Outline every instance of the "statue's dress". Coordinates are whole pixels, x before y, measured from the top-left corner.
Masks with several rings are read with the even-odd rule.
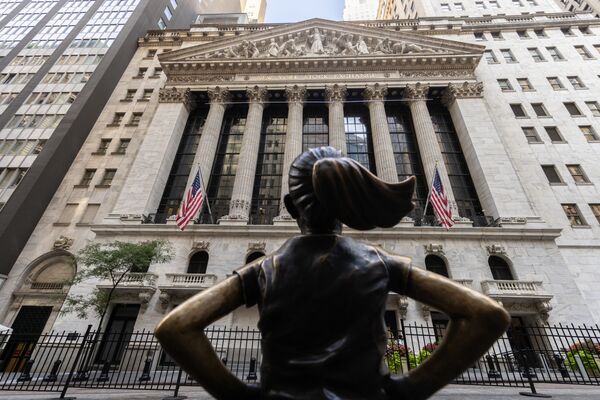
[[[386,332],[383,319],[388,291],[405,293],[410,271],[408,262],[399,268],[387,268],[391,263],[390,256],[380,249],[340,235],[300,235],[289,240],[271,256],[258,260],[235,272],[241,277],[245,301],[248,307],[258,304],[260,312],[259,328],[262,334],[261,398],[271,400],[280,399],[377,400],[387,398],[382,387],[387,372],[382,361],[386,345]]]

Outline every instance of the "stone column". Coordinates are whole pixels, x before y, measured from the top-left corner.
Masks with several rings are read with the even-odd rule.
[[[250,103],[243,136],[237,169],[233,188],[229,215],[223,218],[225,220],[231,220],[241,222],[248,222],[252,198],[260,141],[260,137],[262,124],[263,112],[268,95],[268,92],[266,88],[256,86],[247,90],[247,96]]]
[[[342,152],[343,156],[347,154],[346,137],[344,119],[344,109],[343,104],[347,91],[346,86],[335,84],[334,86],[325,86],[325,97],[328,102],[329,110],[329,144]]]
[[[302,154],[303,132],[303,107],[306,94],[306,87],[302,87],[295,85],[292,87],[288,87],[285,91],[288,102],[288,110],[287,129],[283,164],[282,175],[280,210],[280,215],[275,219],[281,221],[288,221],[292,219],[284,205],[283,197],[288,193],[289,187],[288,177],[291,164],[298,155]]]
[[[496,218],[501,217],[529,217],[535,214],[517,174],[516,170],[508,154],[483,98],[483,84],[479,82],[465,82],[459,85],[449,84],[443,99],[450,112],[469,170],[477,190],[478,196],[485,214]]]
[[[189,116],[191,95],[190,90],[174,88],[170,89],[162,88],[159,92],[159,103],[132,165],[113,210],[113,214],[121,215],[136,216],[136,221],[141,216],[156,213],[167,180],[174,161],[177,150]]]
[[[373,149],[378,177],[388,182],[398,182],[398,177],[392,143],[388,125],[384,102],[385,97],[387,93],[387,87],[378,84],[367,86],[364,92],[364,97],[368,100],[368,104],[372,134]]]
[[[449,180],[445,163],[429,111],[426,102],[429,90],[429,86],[418,83],[415,85],[408,85],[404,91],[404,98],[408,100],[416,136],[417,140],[429,191],[432,186],[436,163],[437,162],[438,171],[454,216],[458,218],[458,211],[452,187]]]
[[[193,167],[189,177],[187,187],[191,185],[196,173],[196,167],[200,167],[203,182],[204,186],[207,190],[212,168],[216,154],[227,104],[231,98],[230,92],[226,89],[218,87],[207,90],[210,101],[210,108],[205,122],[202,131],[194,161]]]

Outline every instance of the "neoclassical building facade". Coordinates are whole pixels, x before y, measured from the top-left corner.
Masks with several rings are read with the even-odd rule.
[[[57,314],[66,293],[82,294],[107,285],[100,281],[69,287],[60,283],[81,267],[70,257],[90,241],[167,239],[174,244],[175,258],[167,264],[150,265],[147,272],[130,274],[116,292],[111,316],[131,319],[136,329],[152,329],[165,313],[188,297],[230,276],[233,270],[278,247],[299,230],[283,206],[290,162],[301,152],[315,146],[332,145],[385,180],[394,182],[416,175],[415,210],[394,228],[360,232],[347,229],[345,233],[412,258],[415,267],[428,269],[488,295],[502,303],[518,323],[598,322],[600,299],[594,290],[594,264],[600,254],[600,215],[595,221],[593,205],[600,202],[594,183],[600,184],[598,172],[599,144],[581,128],[598,126],[593,104],[600,92],[597,65],[599,22],[583,14],[557,14],[551,18],[546,16],[443,19],[343,23],[317,19],[282,25],[193,25],[189,30],[150,32],[139,40],[139,48],[61,186],[0,291],[0,322],[9,326],[37,306],[41,329],[80,330],[91,322]],[[182,233],[173,221],[184,192],[199,169],[211,205]],[[396,328],[400,319],[445,324],[443,314],[405,298],[390,294],[385,323]],[[456,223],[449,231],[437,225],[430,209],[423,209],[436,167],[448,194]],[[521,37],[523,31],[532,36],[542,28],[550,45],[559,43],[570,62],[534,63],[530,48],[547,46]],[[552,183],[548,165],[586,167],[585,181]],[[232,326],[256,326],[257,310],[240,309],[217,324]],[[549,77],[571,82],[572,74],[587,84],[588,91],[554,90]],[[577,60],[577,45],[596,52],[590,61]],[[575,123],[568,118],[570,102],[583,114]],[[579,32],[565,38],[565,28]]]

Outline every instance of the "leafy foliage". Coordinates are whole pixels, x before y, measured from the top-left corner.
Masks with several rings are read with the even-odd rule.
[[[90,293],[85,295],[69,295],[66,299],[61,313],[74,313],[80,318],[87,318],[89,312],[91,311],[102,319],[110,302],[114,290],[129,272],[147,272],[150,264],[168,262],[172,257],[173,250],[170,242],[161,240],[154,240],[137,243],[114,241],[103,243],[91,243],[85,246],[77,255],[76,259],[81,266],[76,275],[70,283],[75,284],[90,280],[110,281],[111,290],[101,290],[96,288]]]
[[[593,355],[600,355],[600,344],[594,342],[588,339],[587,341],[575,343],[565,350],[566,354],[566,363],[571,369],[575,370],[579,369],[576,357],[577,355],[581,361],[585,369],[592,371],[598,371],[600,368]]]

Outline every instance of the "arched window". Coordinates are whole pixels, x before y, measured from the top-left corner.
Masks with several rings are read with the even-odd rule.
[[[253,252],[249,254],[246,258],[246,264],[247,264],[265,255],[263,252],[257,251],[258,252]]]
[[[488,263],[493,276],[494,280],[515,280],[508,264],[505,260],[500,257],[496,256],[489,256]]]
[[[192,255],[189,262],[187,273],[197,273],[204,274],[206,273],[209,256],[207,252],[203,251],[199,251]]]
[[[449,276],[446,264],[443,259],[438,256],[434,255],[428,255],[425,259],[426,270],[446,277],[450,277]]]

